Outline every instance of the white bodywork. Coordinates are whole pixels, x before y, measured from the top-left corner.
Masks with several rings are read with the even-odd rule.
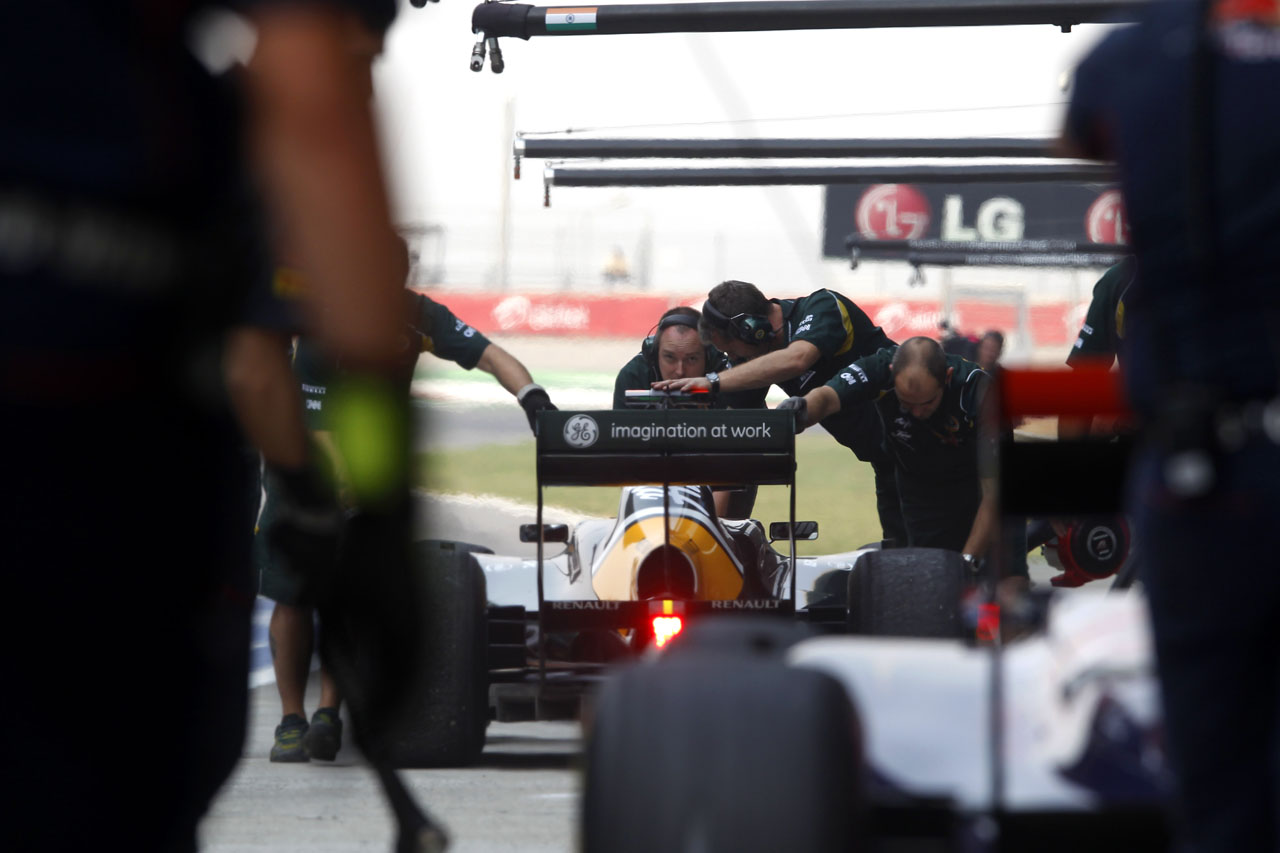
[[[1146,730],[1159,724],[1158,700],[1145,601],[1139,593],[1107,594],[1092,591],[1060,596],[1052,601],[1046,633],[1008,644],[1001,655],[1004,678],[1004,807],[1015,809],[1087,808],[1097,803],[1097,795],[1066,778],[1060,771],[1080,758],[1103,696],[1121,704],[1128,717]],[[992,656],[990,648],[969,647],[955,641],[889,639],[834,636],[805,640],[790,651],[791,663],[828,672],[843,683],[854,701],[863,723],[868,761],[881,776],[912,794],[950,797],[959,808],[992,808],[991,692]],[[1158,773],[1159,755],[1151,755],[1150,770]]]

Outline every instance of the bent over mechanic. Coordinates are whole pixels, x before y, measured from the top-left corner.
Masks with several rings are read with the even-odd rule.
[[[881,349],[873,355],[854,361],[826,384],[801,397],[792,397],[779,406],[797,409],[801,426],[823,421],[847,407],[873,402],[882,420],[888,449],[892,458],[909,546],[944,548],[961,552],[972,560],[984,556],[997,526],[993,448],[981,446],[986,440],[979,432],[979,415],[990,377],[973,363],[945,353],[939,343],[929,338],[915,336],[898,347]]]
[[[700,329],[714,346],[729,355],[732,367],[700,377],[654,383],[656,388],[688,390],[699,389],[730,393],[759,389],[762,401],[765,389],[774,383],[790,395],[802,395],[832,378],[850,361],[895,344],[852,300],[826,288],[797,299],[768,299],[751,283],[731,280],[712,288],[703,307]],[[873,467],[878,511],[885,541],[899,545],[907,543],[895,487],[892,464],[884,451],[880,423],[870,405],[850,405],[834,413],[821,424],[835,439]]]

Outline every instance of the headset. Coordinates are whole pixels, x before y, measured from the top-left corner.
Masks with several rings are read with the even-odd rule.
[[[662,378],[658,363],[658,341],[663,331],[674,326],[683,326],[698,330],[699,317],[679,313],[669,315],[661,320],[644,340],[641,352],[655,380]],[[707,371],[715,370],[722,357],[721,353],[713,346],[706,344],[704,350]]]
[[[702,310],[703,316],[712,327],[730,332],[735,338],[752,345],[762,345],[776,336],[777,332],[772,326],[767,316],[747,313],[741,313],[731,317],[718,310],[709,299],[704,302]]]

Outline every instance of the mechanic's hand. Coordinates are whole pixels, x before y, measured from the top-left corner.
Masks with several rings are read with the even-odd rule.
[[[796,432],[800,433],[807,427],[807,410],[808,406],[807,399],[803,396],[792,396],[777,405],[777,410],[794,410],[796,413]]]
[[[704,376],[697,376],[680,379],[668,380],[660,380],[651,384],[652,389],[664,391],[687,391],[710,392],[712,383]]]
[[[524,387],[517,395],[517,400],[526,413],[531,430],[536,434],[536,413],[543,410],[557,410],[556,406],[552,403],[545,389],[535,383]]]
[[[269,547],[284,560],[289,570],[301,578],[310,598],[322,598],[331,587],[338,563],[338,557],[344,529],[345,516],[338,502],[335,491],[321,472],[311,465],[298,469],[284,469],[269,467],[266,472],[269,492],[273,495],[276,506],[275,518],[267,532]]]

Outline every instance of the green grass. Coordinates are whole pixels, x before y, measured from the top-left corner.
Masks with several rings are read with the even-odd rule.
[[[876,510],[872,469],[826,435],[805,435],[797,439],[797,519],[819,521],[820,540],[798,546],[801,553],[812,554],[850,551],[881,537]],[[536,502],[533,440],[515,445],[494,445],[468,449],[418,454],[416,484],[423,488],[444,493],[493,495],[529,503]],[[545,503],[591,515],[614,516],[618,505],[618,488],[579,488],[557,487],[546,489]],[[784,487],[762,487],[752,515],[766,523],[788,518],[788,490]]]

